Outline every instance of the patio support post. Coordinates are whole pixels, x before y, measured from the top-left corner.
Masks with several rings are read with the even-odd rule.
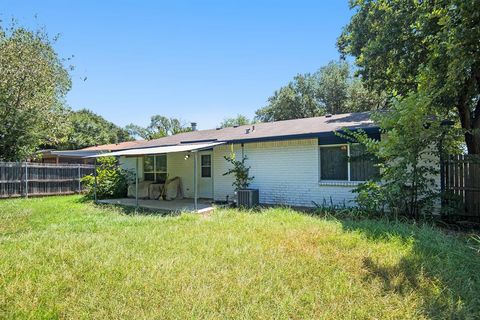
[[[138,186],[139,182],[138,175],[138,155],[136,158],[136,162],[135,179],[135,210],[138,210]]]
[[[192,152],[194,153],[194,209],[196,213],[198,210],[198,197],[197,174],[197,153],[196,151]]]
[[[95,156],[94,165],[94,202],[97,203],[97,159]]]

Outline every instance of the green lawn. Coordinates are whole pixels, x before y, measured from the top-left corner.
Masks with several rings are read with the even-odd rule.
[[[330,319],[375,318],[379,319],[436,318],[480,318],[480,257],[465,240],[446,235],[432,228],[367,220],[358,222],[311,217],[288,209],[270,209],[258,213],[218,210],[210,216],[188,214],[172,217],[149,215],[129,215],[111,207],[99,207],[73,196],[0,201],[0,318],[123,318],[127,319],[244,318],[323,318]]]

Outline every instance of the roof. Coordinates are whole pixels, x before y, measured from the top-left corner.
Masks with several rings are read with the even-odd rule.
[[[81,150],[88,151],[113,151],[129,149],[134,148],[138,146],[142,143],[146,141],[143,140],[138,140],[134,141],[129,141],[113,144],[109,144],[94,146],[89,147],[81,149]]]
[[[82,150],[69,150],[51,151],[50,154],[63,157],[80,158],[91,156],[107,152],[109,151],[104,151],[86,150],[80,149]]]
[[[230,142],[251,142],[256,141],[295,138],[315,137],[321,134],[348,128],[352,130],[358,129],[379,128],[370,118],[371,112],[362,112],[360,113],[351,113],[334,115],[281,121],[261,123],[218,129],[212,129],[187,132],[148,141],[137,141],[136,147],[142,148],[182,144],[189,143],[213,142],[217,141]]]
[[[107,152],[105,151],[99,151],[81,150],[83,149],[77,150],[66,150],[46,149],[42,149],[44,150],[39,150],[35,153],[37,154],[41,154],[43,158],[44,157],[49,156],[58,156],[74,158],[82,158],[88,156],[97,154],[103,152]]]
[[[116,151],[136,148],[141,146],[137,145],[146,141],[142,140],[139,141],[130,141],[114,144],[109,144],[94,146],[76,150],[66,150],[46,149],[37,151],[37,153],[41,154],[44,156],[48,155],[52,155],[64,157],[77,158],[81,158],[93,156],[95,155],[112,151]]]
[[[125,150],[118,151],[109,153],[102,153],[94,155],[88,156],[94,158],[110,156],[133,156],[155,154],[161,154],[177,152],[196,151],[209,149],[214,147],[218,145],[225,144],[225,142],[217,142],[215,143],[210,143],[188,144],[184,145],[164,146],[158,147],[140,148]]]
[[[124,150],[170,146],[185,144],[200,144],[222,142],[227,142],[240,143],[247,142],[316,137],[323,137],[323,134],[329,133],[346,128],[351,130],[362,129],[378,128],[371,118],[371,112],[363,112],[359,113],[350,113],[333,115],[262,123],[217,129],[193,131],[187,132],[152,140],[144,140],[130,141],[114,144],[109,144],[89,147],[78,150],[54,151],[47,150],[52,153],[63,156],[82,157],[87,157],[109,152],[114,152]]]

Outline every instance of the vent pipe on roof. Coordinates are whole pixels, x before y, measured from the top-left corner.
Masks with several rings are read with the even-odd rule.
[[[197,131],[197,123],[195,122],[191,122],[191,130],[193,131]]]

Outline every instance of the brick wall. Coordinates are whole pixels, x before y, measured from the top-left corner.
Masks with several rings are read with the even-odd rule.
[[[354,187],[348,183],[319,184],[318,139],[302,139],[270,142],[244,143],[243,153],[248,157],[247,163],[251,168],[251,173],[255,178],[251,184],[251,188],[258,188],[260,192],[260,202],[266,204],[280,204],[313,207],[313,201],[319,204],[325,203],[342,204],[349,206],[354,205],[353,200],[355,196],[351,191]],[[228,170],[228,164],[222,157],[230,153],[231,145],[224,145],[215,148],[213,157],[214,163],[214,192],[215,200],[224,200],[228,194],[231,199],[234,195],[232,183],[234,177],[221,175]],[[235,144],[234,151],[241,158],[242,150],[241,145]]]

